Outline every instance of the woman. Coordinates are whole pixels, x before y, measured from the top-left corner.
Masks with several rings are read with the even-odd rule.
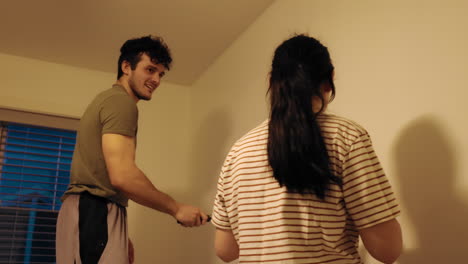
[[[219,179],[212,221],[217,228],[215,242],[216,254],[226,262],[239,258],[239,263],[327,263],[348,264],[363,263],[358,252],[358,236],[372,256],[384,263],[393,263],[401,253],[402,243],[400,227],[396,219],[399,209],[388,181],[379,163],[366,130],[354,122],[345,118],[324,113],[326,107],[336,94],[333,79],[334,70],[327,48],[315,39],[304,35],[297,35],[283,42],[275,51],[270,76],[270,118],[252,130],[234,144],[225,161]]]

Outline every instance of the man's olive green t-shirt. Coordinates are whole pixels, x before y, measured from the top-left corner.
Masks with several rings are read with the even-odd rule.
[[[128,198],[122,193],[116,189],[111,185],[102,150],[102,135],[107,133],[136,137],[138,118],[138,110],[135,101],[130,97],[122,86],[116,84],[111,88],[97,95],[87,108],[84,113],[81,119],[77,135],[77,140],[73,156],[71,171],[71,179],[70,184],[62,199],[63,201],[70,194],[76,194],[87,191],[94,195],[102,197],[124,206],[128,206]]]

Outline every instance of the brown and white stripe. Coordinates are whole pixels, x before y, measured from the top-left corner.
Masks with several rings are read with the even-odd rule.
[[[288,193],[284,187],[280,187],[272,175],[267,156],[268,120],[252,130],[234,144],[225,161],[218,182],[218,188],[213,211],[213,224],[219,229],[231,229],[239,245],[240,252],[239,263],[300,263],[304,264],[323,263],[349,264],[362,263],[357,251],[358,243],[358,230],[395,218],[399,213],[399,208],[389,183],[375,153],[369,136],[366,130],[354,122],[345,118],[322,113],[318,118],[330,158],[332,171],[343,179],[343,185],[330,185],[324,202],[313,195],[304,195]]]

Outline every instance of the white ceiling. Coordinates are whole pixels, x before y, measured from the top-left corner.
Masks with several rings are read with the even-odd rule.
[[[0,32],[0,53],[3,53],[107,72],[116,72],[120,47],[126,39],[150,34],[162,36],[170,47],[174,60],[173,67],[167,76],[167,81],[182,84],[191,84],[274,0],[111,0],[11,0],[1,1]]]

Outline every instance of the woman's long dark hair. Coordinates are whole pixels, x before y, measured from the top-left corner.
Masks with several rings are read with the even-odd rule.
[[[330,183],[341,183],[341,180],[332,173],[328,154],[316,116],[324,110],[325,103],[321,87],[323,83],[328,83],[332,90],[332,98],[334,97],[335,91],[333,80],[333,68],[328,49],[315,39],[304,35],[297,35],[283,42],[275,51],[270,76],[270,86],[268,92],[270,96],[270,114],[268,148],[268,157],[275,179],[290,192],[303,194],[314,193],[317,197],[324,199],[327,188]],[[314,113],[313,97],[319,98],[322,102],[320,112]]]

